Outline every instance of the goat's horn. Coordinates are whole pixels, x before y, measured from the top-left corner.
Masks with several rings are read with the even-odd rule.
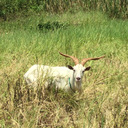
[[[77,66],[78,63],[79,65],[79,60],[76,58],[72,56],[67,55],[60,52],[59,53],[60,55],[71,58]]]
[[[98,60],[105,57],[106,56],[100,56],[102,57],[90,58],[84,58],[81,62],[82,65],[84,66],[87,61],[92,60]]]

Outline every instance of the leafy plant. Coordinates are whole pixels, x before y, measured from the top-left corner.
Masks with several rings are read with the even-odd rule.
[[[47,31],[51,30],[54,31],[52,30],[63,29],[65,28],[69,25],[61,23],[60,23],[57,21],[52,22],[48,21],[49,22],[43,23],[38,24],[39,31],[40,30]]]

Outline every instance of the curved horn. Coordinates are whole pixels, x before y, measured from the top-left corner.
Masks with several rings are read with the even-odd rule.
[[[102,57],[90,58],[84,58],[81,62],[82,65],[84,66],[87,61],[92,60],[98,60],[104,58],[106,56],[100,56]]]
[[[67,55],[60,52],[59,53],[60,55],[71,58],[77,66],[78,63],[79,65],[79,60],[76,58],[72,56]]]

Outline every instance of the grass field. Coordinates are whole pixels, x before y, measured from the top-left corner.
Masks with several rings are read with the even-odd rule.
[[[79,12],[74,14],[67,13],[59,15],[51,14],[43,14],[31,16],[27,18],[22,18],[4,22],[0,22],[0,128],[39,128],[43,127],[64,128],[122,128],[128,128],[128,20],[110,19],[105,15],[99,12]],[[53,66],[65,66],[68,64],[74,65],[72,61],[63,57],[58,54],[59,51],[78,57],[80,59],[88,57],[96,57],[105,55],[105,59],[89,62],[84,66],[91,66],[91,70],[85,74],[86,78],[83,81],[83,91],[81,95],[77,93],[70,95],[60,90],[57,92],[53,90],[49,92],[43,89],[43,86],[39,86],[38,90],[31,89],[26,85],[22,75],[34,64],[41,64]],[[58,22],[64,26],[59,28],[43,30],[39,30],[38,25],[41,24],[45,24],[49,23]]]

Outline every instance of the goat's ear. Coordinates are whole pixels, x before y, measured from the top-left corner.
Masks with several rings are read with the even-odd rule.
[[[72,70],[73,70],[73,67],[69,65],[67,65],[68,68]]]
[[[88,71],[92,68],[90,66],[88,67],[86,67],[84,71]]]

